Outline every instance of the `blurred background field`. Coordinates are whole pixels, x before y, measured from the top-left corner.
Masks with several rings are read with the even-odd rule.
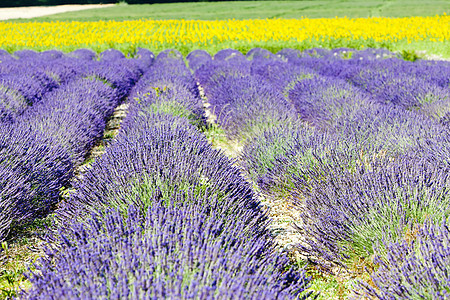
[[[32,19],[32,21],[85,21],[114,20],[118,21],[143,19],[164,20],[182,19],[189,20],[263,19],[268,18],[278,18],[297,19],[302,17],[309,18],[323,18],[346,17],[352,18],[428,16],[440,15],[450,11],[450,2],[437,0],[423,1],[416,0],[412,1],[401,0],[397,1],[363,1],[359,0],[341,1],[326,0],[328,1],[231,1],[184,3],[162,3],[135,5],[128,5],[124,1],[113,7],[63,13]]]

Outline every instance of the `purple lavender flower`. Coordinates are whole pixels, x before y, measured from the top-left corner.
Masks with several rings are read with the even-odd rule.
[[[120,51],[115,49],[107,49],[98,55],[98,56],[101,61],[114,61],[118,60],[123,59],[125,58],[124,54]]]
[[[249,76],[243,78],[223,77],[223,80],[217,81],[217,85],[211,93],[207,95],[213,109],[218,118],[217,121],[226,131],[228,136],[233,139],[238,139],[242,141],[257,135],[267,129],[279,125],[277,124],[293,122],[297,117],[290,103],[288,103],[281,93],[275,89],[269,84],[262,81],[255,77]]]
[[[274,61],[281,60],[280,57],[275,55],[268,50],[267,49],[259,48],[253,48],[246,54],[246,58],[252,60],[261,60]]]
[[[28,275],[33,287],[21,296],[26,299],[69,298],[157,299],[162,298],[182,299],[187,298],[214,299],[219,298],[278,299],[304,299],[310,295],[303,292],[308,287],[308,281],[303,272],[288,267],[288,257],[275,251],[273,242],[264,228],[265,220],[243,211],[238,219],[233,215],[225,216],[210,209],[218,203],[212,198],[206,200],[182,193],[172,197],[169,205],[161,203],[158,198],[154,198],[151,206],[144,215],[132,206],[128,208],[125,215],[115,210],[109,210],[104,213],[94,215],[83,223],[73,223],[54,237],[59,249],[47,249],[47,256],[36,265],[37,272]],[[204,207],[193,203],[205,203]]]
[[[71,56],[84,60],[94,60],[94,59],[96,56],[95,52],[91,51],[93,50],[85,49],[77,49],[68,54],[70,56]]]
[[[25,49],[23,50],[19,50],[14,52],[13,55],[14,56],[20,59],[34,59],[38,57],[39,55],[39,53],[33,50]]]
[[[342,155],[330,157],[326,164],[321,163],[315,168],[307,172],[308,180],[299,177],[295,185],[298,202],[304,210],[302,220],[304,233],[309,237],[307,247],[302,247],[303,251],[349,267],[354,260],[362,257],[368,259],[374,254],[374,247],[383,240],[391,242],[398,242],[414,224],[421,224],[429,218],[435,221],[440,221],[447,217],[450,206],[448,191],[449,181],[445,171],[422,160],[409,157],[398,158],[394,163],[380,153],[378,157],[361,156],[355,160],[355,166],[350,168],[347,163],[342,163],[349,160]],[[378,248],[378,254],[385,258],[387,253]]]
[[[0,214],[1,218],[0,231],[0,240],[6,238],[11,226],[21,224],[46,214],[53,209],[55,204],[59,201],[59,192],[62,187],[66,186],[72,176],[73,164],[64,147],[42,134],[32,129],[30,125],[21,123],[10,126],[3,124],[0,128],[0,174]]]
[[[77,59],[63,56],[58,52],[39,54],[26,52],[17,54],[22,58],[14,61],[8,61],[0,64],[0,76],[3,94],[0,101],[0,116],[4,122],[0,128],[0,172],[3,176],[0,182],[0,240],[4,239],[10,229],[43,216],[54,210],[54,206],[59,200],[60,189],[68,185],[72,176],[74,165],[80,164],[89,150],[103,133],[107,118],[111,115],[121,96],[126,95],[141,74],[141,65],[146,63],[141,60],[123,60],[100,70],[103,63],[94,61],[85,61],[76,65]],[[91,73],[104,75],[112,84],[89,77]],[[19,70],[24,70],[22,75],[13,75]],[[7,76],[3,73],[14,73]]]
[[[40,59],[44,60],[45,61],[49,61],[61,58],[65,55],[64,54],[62,51],[56,50],[48,50],[40,53],[39,52]]]
[[[377,249],[386,247],[386,257],[375,257],[375,263],[379,266],[371,277],[376,288],[364,283],[360,284],[362,290],[367,294],[383,299],[449,299],[450,279],[450,254],[449,241],[450,233],[447,220],[439,223],[429,221],[424,224],[415,224],[404,238],[396,242],[385,242]]]
[[[225,49],[218,51],[214,56],[214,60],[219,61],[236,61],[234,62],[244,61],[246,60],[245,56],[240,52],[238,50],[230,49]]]
[[[289,93],[289,97],[298,113],[303,120],[316,127],[324,127],[333,126],[337,119],[344,117],[348,117],[354,114],[355,110],[369,106],[373,103],[368,95],[344,81],[325,77],[316,76],[310,79],[306,78],[297,82],[294,87]]]
[[[203,135],[194,128],[184,122],[171,123],[173,117],[166,115],[148,115],[135,119],[134,128],[129,124],[120,135],[116,143],[107,149],[105,154],[93,163],[92,167],[84,176],[82,181],[75,183],[76,192],[61,211],[64,219],[70,219],[79,214],[78,210],[87,211],[100,208],[104,206],[125,207],[131,203],[136,205],[144,210],[150,205],[148,197],[157,195],[162,199],[168,199],[175,191],[192,188],[202,195],[218,196],[222,199],[238,197],[245,207],[258,205],[251,198],[252,193],[249,186],[239,174],[239,170],[231,166],[229,160],[218,151],[212,149]]]
[[[211,62],[212,58],[210,54],[207,52],[203,50],[194,50],[188,54],[186,58],[189,63],[189,68],[195,72],[198,69],[203,65],[209,62]]]
[[[281,124],[280,126],[272,128],[253,138],[246,143],[239,158],[241,167],[245,170],[248,177],[250,179],[254,182],[259,184],[260,189],[271,188],[273,182],[269,183],[266,182],[266,175],[275,167],[277,160],[282,157],[296,145],[300,139],[313,136],[317,132],[312,128],[305,127],[298,124]]]
[[[304,79],[317,77],[319,75],[310,69],[292,65],[285,62],[268,60],[256,60],[252,62],[251,69],[251,75],[257,75],[266,80],[276,89],[283,92],[283,94],[287,98],[290,91],[295,85],[298,82]]]

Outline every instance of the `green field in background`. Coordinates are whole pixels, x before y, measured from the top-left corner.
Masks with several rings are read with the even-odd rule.
[[[171,19],[204,20],[272,18],[318,18],[347,17],[351,18],[380,16],[387,17],[432,16],[437,14],[450,13],[450,1],[435,0],[423,1],[416,0],[410,1],[404,0],[390,1],[336,0],[338,1],[329,0],[325,1],[232,1],[188,3],[180,3],[133,5],[120,4],[110,7],[63,13],[42,17],[24,20],[22,21],[87,21],[110,20],[154,19],[161,20]]]

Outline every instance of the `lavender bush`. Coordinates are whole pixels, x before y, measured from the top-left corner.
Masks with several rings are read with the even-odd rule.
[[[203,65],[209,62],[211,62],[212,58],[210,54],[207,52],[203,50],[194,50],[187,55],[186,60],[187,60],[189,64],[189,68],[195,72],[198,69]]]
[[[27,76],[34,76],[29,89],[26,85],[15,94],[8,88],[6,95],[13,99],[8,103],[9,111],[1,110],[2,116],[11,125],[3,124],[0,133],[1,147],[0,166],[2,175],[0,206],[1,223],[0,239],[4,239],[10,229],[43,216],[52,211],[58,201],[61,188],[68,186],[75,166],[82,163],[85,156],[97,140],[102,136],[106,121],[123,96],[127,94],[142,72],[149,60],[141,59],[117,61],[108,68],[100,68],[103,63],[94,61],[81,63],[75,67],[76,59],[62,56],[58,51],[40,54],[26,51],[17,55],[21,58],[16,61],[8,61],[0,66],[6,70],[18,70],[25,67],[30,67],[23,77],[12,75],[3,81],[4,86],[21,83],[19,79],[28,80]],[[13,100],[19,103],[26,100],[30,108],[13,111],[11,104]],[[17,187],[10,185],[16,177]],[[101,81],[92,73],[103,76]],[[40,88],[33,89],[33,83]]]
[[[260,48],[253,48],[246,54],[246,58],[254,61],[259,60],[274,61],[281,60],[280,56],[278,56],[272,53],[266,49]]]
[[[249,179],[255,183],[259,183],[260,187],[264,189],[265,185],[266,176],[269,171],[274,168],[277,160],[282,157],[296,145],[300,139],[314,136],[316,132],[314,129],[302,126],[299,124],[283,124],[265,131],[260,135],[253,138],[246,143],[239,158],[240,165],[245,171]]]
[[[104,207],[111,207],[125,208],[132,203],[144,211],[151,205],[150,200],[154,197],[159,197],[160,201],[168,200],[174,192],[192,189],[198,194],[210,197],[217,197],[225,202],[235,198],[246,207],[258,207],[257,203],[252,200],[252,193],[250,187],[240,175],[239,169],[233,167],[227,158],[220,152],[212,149],[203,135],[185,121],[173,122],[173,117],[166,115],[149,115],[135,120],[134,128],[127,127],[120,135],[116,143],[106,150],[106,153],[92,164],[92,168],[86,173],[82,181],[75,183],[76,193],[67,202],[61,213],[67,219],[71,219],[84,211],[95,210]]]
[[[232,49],[225,49],[218,51],[214,56],[214,60],[219,61],[229,61],[242,62],[246,61],[246,59],[244,55],[240,52],[236,50]]]
[[[379,257],[375,257],[375,262],[379,267],[371,277],[375,287],[361,283],[362,291],[369,295],[374,296],[380,299],[448,299],[450,296],[450,268],[450,254],[449,241],[450,233],[447,220],[440,223],[430,222],[414,227],[410,234],[400,241],[393,243],[385,243],[387,254],[385,258]]]
[[[73,82],[62,89],[55,90],[55,92],[48,95],[48,99],[41,104],[35,106],[33,110],[27,111],[18,122],[31,122],[31,126],[36,130],[50,136],[61,145],[65,147],[72,157],[75,162],[79,164],[83,161],[85,155],[92,147],[96,140],[101,137],[106,123],[106,116],[111,114],[118,101],[113,89],[102,82],[88,79],[83,79]]]
[[[152,68],[146,72],[130,93],[132,104],[129,115],[133,117],[127,118],[124,122],[124,126],[135,116],[146,114],[160,113],[172,115],[189,119],[192,124],[198,127],[204,126],[204,116],[203,108],[196,82],[180,57],[176,52],[167,52],[162,52],[158,55]],[[171,55],[166,53],[172,53]]]
[[[296,84],[296,83],[305,79],[314,78],[318,75],[314,71],[308,68],[299,67],[288,63],[277,60],[274,61],[270,60],[256,60],[252,62],[251,69],[251,74],[256,75],[263,78],[273,86],[273,88],[279,91],[282,91],[284,96],[287,97],[289,93]]]
[[[50,211],[59,200],[60,189],[68,184],[73,172],[73,163],[64,147],[42,134],[35,131],[27,124],[13,126],[1,125],[0,130],[0,171],[1,175],[0,180],[0,242],[5,239],[12,226],[19,225],[44,215]]]
[[[239,71],[234,72],[234,68],[231,64],[226,67],[231,69],[230,74],[214,76],[204,82],[202,79],[209,65],[204,65],[199,71],[199,82],[204,88],[213,112],[217,115],[217,121],[226,131],[229,138],[244,141],[273,126],[287,122],[292,122],[297,118],[292,108],[280,92],[275,89],[269,84],[254,76],[243,76],[236,75]],[[220,68],[213,71],[216,73],[222,74],[223,69]]]
[[[422,224],[429,218],[436,221],[440,221],[446,218],[450,213],[449,182],[445,172],[441,169],[430,165],[423,161],[418,161],[407,157],[395,162],[388,162],[378,158],[370,168],[363,165],[354,172],[341,168],[321,166],[321,170],[314,170],[305,188],[305,181],[301,178],[295,185],[303,187],[297,197],[308,208],[303,215],[304,232],[312,238],[308,240],[309,246],[302,248],[307,252],[352,268],[351,264],[361,258],[369,260],[374,253],[374,246],[384,240],[391,242],[398,241],[418,224]],[[378,248],[378,255],[385,257],[386,252]]]
[[[350,118],[354,113],[362,107],[371,106],[372,102],[368,95],[356,88],[345,82],[340,80],[317,76],[317,77],[302,80],[296,83],[294,87],[289,93],[289,97],[302,120],[316,127],[326,128],[332,126],[336,121],[342,117]]]
[[[91,51],[93,50],[85,49],[77,49],[68,54],[68,55],[74,57],[84,60],[94,60],[96,56],[95,52]]]
[[[288,267],[288,258],[276,252],[271,239],[264,228],[265,221],[243,212],[238,217],[227,218],[211,209],[218,203],[212,198],[198,198],[182,193],[171,197],[172,206],[163,205],[157,197],[152,200],[152,205],[143,216],[140,210],[130,206],[126,212],[126,216],[114,210],[95,215],[90,219],[82,223],[75,223],[55,237],[59,247],[57,250],[48,249],[46,257],[36,266],[37,271],[29,277],[34,286],[22,297],[28,299],[44,299],[56,297],[60,299],[102,298],[119,299],[155,299],[162,298],[183,299],[187,298],[216,299],[242,298],[251,299],[305,299],[310,295],[302,292],[307,288],[308,281],[303,272]]]

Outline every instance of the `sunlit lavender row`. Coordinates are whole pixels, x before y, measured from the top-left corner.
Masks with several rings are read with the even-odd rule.
[[[93,52],[86,50],[79,50],[68,55],[55,51],[39,53],[28,51],[16,52],[14,57],[6,54],[1,56],[0,71],[0,83],[2,96],[0,98],[0,188],[0,240],[5,239],[11,227],[18,226],[50,212],[58,202],[61,189],[68,186],[75,167],[82,163],[86,155],[103,133],[107,119],[151,62],[150,51],[142,50],[136,59],[127,59],[119,52],[122,57],[112,55],[117,51],[108,51],[102,54],[97,61]]]
[[[299,217],[293,225],[305,239],[293,248],[314,263],[331,272],[338,266],[357,276],[368,273],[371,281],[361,279],[355,293],[385,299],[448,298],[450,289],[450,250],[448,241],[450,138],[448,127],[450,116],[450,63],[439,61],[407,62],[386,50],[318,49],[303,51],[285,49],[276,54],[256,47],[245,55],[235,50],[222,50],[213,56],[202,50],[193,51],[184,59],[178,51],[165,50],[156,56],[142,48],[130,59],[115,49],[98,54],[82,49],[66,54],[57,51],[0,53],[0,240],[14,237],[16,228],[50,213],[55,214],[56,228],[49,229],[46,254],[28,276],[33,287],[20,295],[27,299],[296,299],[314,296],[309,290],[310,279],[277,244],[271,229],[267,209],[281,199],[289,202]],[[75,178],[74,172],[102,136],[108,119],[123,100],[130,104],[117,136],[81,177]],[[229,142],[242,148],[237,159],[230,159],[206,139],[218,128],[224,132]],[[62,199],[61,192],[69,187],[72,192]],[[206,116],[204,107],[208,107],[213,116]],[[269,206],[262,206],[261,197]]]
[[[337,265],[357,276],[369,272],[373,284],[361,281],[355,292],[385,299],[447,299],[450,288],[449,264],[450,256],[447,222],[450,210],[449,147],[448,119],[450,115],[450,63],[433,61],[409,62],[396,58],[395,54],[380,50],[353,51],[349,49],[299,51],[286,49],[275,55],[263,49],[253,49],[246,56],[234,50],[222,50],[213,57],[202,51],[193,52],[187,57],[196,77],[203,89],[220,126],[224,129],[229,139],[238,141],[244,148],[239,157],[239,162],[249,180],[255,184],[260,195],[269,201],[288,200],[301,217],[293,225],[305,239],[295,249],[332,273]]]

